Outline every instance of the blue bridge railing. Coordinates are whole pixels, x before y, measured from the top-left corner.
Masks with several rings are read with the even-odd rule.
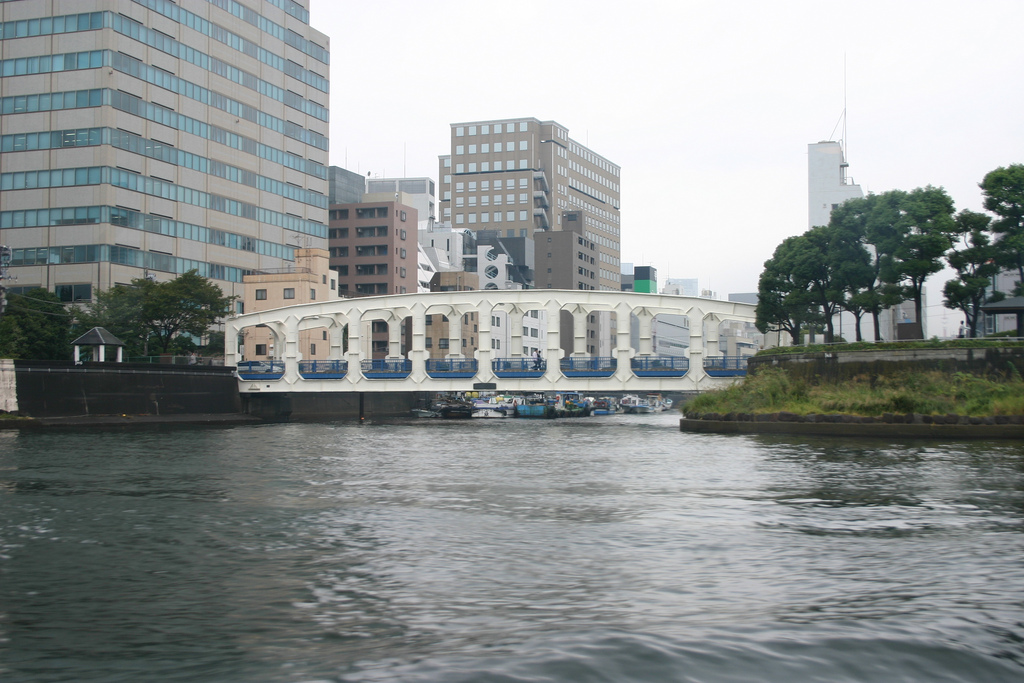
[[[560,359],[560,369],[565,377],[608,377],[614,374],[617,366],[616,358],[612,357],[569,357]]]
[[[299,374],[305,379],[342,379],[346,376],[348,367],[348,362],[344,360],[312,360],[312,361],[299,361]]]
[[[237,364],[236,371],[240,378],[246,380],[274,380],[279,379],[283,376],[285,368],[284,360],[268,360],[262,361],[254,360],[252,361],[244,361]]]
[[[744,376],[747,371],[747,356],[710,356],[703,359],[703,367],[706,373],[710,376]]]
[[[448,359],[426,359],[426,371],[429,377],[437,379],[450,378],[471,378],[476,375],[478,368],[478,362],[476,359],[462,358],[452,358]]]
[[[689,359],[685,357],[673,356],[659,356],[638,356],[631,359],[631,368],[634,374],[639,377],[683,377],[689,370]]]
[[[538,360],[534,357],[520,357],[516,358],[500,358],[492,360],[492,370],[498,378],[538,378],[543,376],[547,368],[547,363],[543,360]]]
[[[406,377],[411,373],[412,367],[412,362],[408,359],[366,359],[361,361],[361,371],[364,377],[368,379],[401,379]]]

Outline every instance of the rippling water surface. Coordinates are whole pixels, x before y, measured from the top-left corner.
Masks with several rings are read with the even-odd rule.
[[[373,424],[296,424],[152,433],[0,434],[0,681],[22,681],[616,681],[980,681],[1024,681],[1024,444],[1017,442],[932,443],[681,434],[675,413],[566,420],[402,421]]]

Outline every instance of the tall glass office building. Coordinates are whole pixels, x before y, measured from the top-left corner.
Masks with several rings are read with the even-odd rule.
[[[89,301],[96,291],[143,276],[164,280],[191,269],[217,282],[226,293],[242,295],[242,274],[291,267],[297,247],[327,247],[329,38],[310,26],[307,0],[0,0],[0,243],[12,248],[13,291],[43,286],[67,301]]]

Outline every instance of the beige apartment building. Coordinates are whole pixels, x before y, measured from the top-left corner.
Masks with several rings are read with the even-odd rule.
[[[574,288],[620,290],[620,167],[571,138],[568,129],[553,121],[523,118],[451,124],[451,152],[439,158],[439,218],[456,229],[495,230],[508,237],[530,237],[536,243],[538,268],[547,243],[541,234],[564,231],[576,232],[595,246],[595,263],[587,264],[596,277],[574,282]],[[567,212],[577,220],[573,225],[565,225],[564,216]]]
[[[96,291],[146,276],[163,281],[192,269],[216,282],[227,295],[242,295],[244,274],[293,267],[298,247],[327,247],[329,42],[326,35],[309,26],[309,0],[230,0],[178,2],[167,0],[18,0],[0,2],[0,243],[13,248],[11,274],[17,277],[13,290],[43,286],[67,301],[90,301]]]
[[[330,269],[328,251],[324,249],[296,249],[294,266],[276,271],[267,271],[255,274],[249,274],[244,277],[243,312],[248,313],[319,301],[338,299],[336,273]],[[259,327],[245,329],[238,344],[243,361],[270,360],[281,357],[283,349],[275,348],[275,342],[269,330]],[[300,352],[304,360],[328,359],[330,350],[330,331],[327,327],[299,331]]]
[[[336,271],[342,296],[367,296],[418,292],[418,214],[410,196],[398,192],[398,199],[386,194],[364,194],[362,202],[349,204],[332,204],[329,213],[329,233],[330,267]]]

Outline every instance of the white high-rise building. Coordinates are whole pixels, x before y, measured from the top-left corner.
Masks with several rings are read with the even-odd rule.
[[[192,269],[216,282],[227,294],[243,295],[242,274],[292,267],[297,247],[327,248],[328,178],[329,45],[327,36],[309,26],[309,0],[10,0],[0,3],[0,112],[0,241],[13,249],[11,269],[18,288],[45,287],[67,301],[89,301],[98,290],[145,276],[166,280]]]
[[[864,196],[860,186],[852,182],[847,173],[848,166],[841,143],[832,141],[825,141],[808,145],[808,227],[828,225],[831,211],[847,200]]]

